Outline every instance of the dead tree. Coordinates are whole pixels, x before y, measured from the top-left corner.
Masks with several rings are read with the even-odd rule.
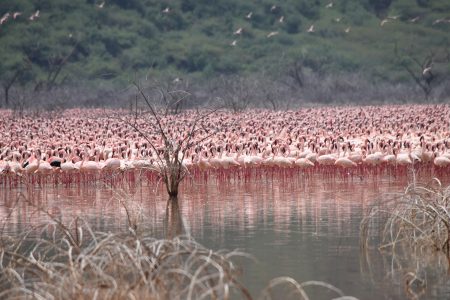
[[[300,59],[296,59],[293,63],[288,69],[288,76],[291,77],[299,88],[303,88],[305,84],[304,75],[303,65],[303,61]]]
[[[170,199],[176,200],[179,192],[179,185],[189,172],[183,163],[184,158],[189,151],[204,141],[210,138],[218,131],[214,128],[207,128],[205,120],[212,114],[218,110],[216,109],[186,112],[194,115],[187,127],[187,131],[181,133],[176,130],[171,130],[168,118],[170,117],[173,110],[178,104],[186,99],[186,97],[181,97],[176,101],[167,101],[167,99],[162,99],[162,105],[158,106],[156,101],[148,96],[144,91],[140,84],[134,83],[137,91],[136,96],[136,101],[142,100],[144,105],[140,109],[137,104],[131,115],[125,117],[118,116],[121,120],[136,131],[139,135],[145,139],[153,152],[157,154],[157,158],[154,165],[149,168],[157,172],[165,186]],[[162,145],[157,143],[153,137],[158,137],[162,141]],[[143,129],[142,123],[148,124],[148,130]]]
[[[436,71],[439,67],[439,65],[445,62],[445,56],[444,60],[439,58],[436,52],[430,50],[429,54],[422,58],[417,58],[414,54],[407,53],[403,56],[401,56],[397,47],[396,46],[395,53],[396,56],[399,61],[399,65],[405,70],[410,77],[421,90],[424,94],[425,100],[429,100],[434,88],[438,86],[442,82],[445,77],[440,74]]]
[[[63,53],[53,54],[47,58],[47,75],[46,79],[37,81],[34,88],[34,91],[46,90],[49,91],[55,86],[58,79],[63,69],[67,64],[72,56],[77,52],[79,42],[75,42],[72,46],[67,52],[68,53]]]
[[[231,110],[236,113],[247,109],[250,104],[252,98],[252,93],[255,87],[255,84],[244,78],[238,77],[221,77],[220,83],[222,94],[219,98],[220,102],[222,102],[222,106],[226,108]]]

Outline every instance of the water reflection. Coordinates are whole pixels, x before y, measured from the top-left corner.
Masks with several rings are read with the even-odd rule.
[[[121,189],[112,189],[106,186],[92,187],[52,187],[29,189],[1,189],[0,214],[2,220],[9,216],[8,222],[4,223],[6,232],[21,232],[28,226],[46,221],[47,216],[23,201],[13,205],[19,194],[26,196],[29,202],[47,207],[50,213],[65,222],[69,222],[74,216],[85,217],[94,228],[108,231],[127,230],[132,215],[147,230],[151,230],[156,237],[172,237],[179,234],[189,234],[206,246],[215,249],[230,249],[239,248],[254,255],[259,263],[250,262],[242,267],[245,271],[243,280],[255,296],[269,280],[278,276],[291,276],[298,281],[323,280],[340,288],[347,294],[363,299],[402,299],[406,295],[397,273],[397,283],[390,278],[388,266],[394,263],[375,253],[370,256],[369,267],[364,257],[359,260],[359,224],[367,209],[384,194],[402,191],[408,179],[404,178],[393,181],[387,178],[372,178],[349,180],[327,180],[294,176],[289,178],[260,178],[251,182],[231,181],[186,182],[182,187],[179,201],[168,200],[162,188],[143,184],[130,185]],[[435,295],[443,296],[440,289]]]
[[[184,235],[185,233],[181,212],[179,208],[179,202],[178,198],[174,197],[170,197],[167,201],[166,207],[165,228],[165,238],[171,239],[177,236]]]

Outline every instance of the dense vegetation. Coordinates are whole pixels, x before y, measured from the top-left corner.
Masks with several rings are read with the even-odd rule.
[[[450,71],[450,2],[446,0],[281,0],[277,1],[261,0],[244,1],[232,0],[175,0],[171,1],[145,0],[108,0],[104,2],[92,0],[1,0],[0,5],[0,16],[10,13],[0,26],[0,79],[2,86],[2,98],[15,89],[37,92],[49,91],[62,86],[83,86],[85,90],[123,86],[134,78],[149,76],[157,78],[194,78],[197,83],[221,76],[239,76],[239,80],[256,76],[269,81],[274,78],[291,88],[302,89],[321,81],[335,96],[336,92],[355,89],[355,80],[364,80],[372,85],[388,83],[393,86],[405,84],[415,87],[421,98],[433,97],[441,100],[450,94],[449,90],[434,92],[438,86],[444,87]],[[331,96],[302,93],[300,97],[330,101]],[[428,67],[432,67],[432,72],[422,72]],[[23,13],[14,18],[14,11]],[[251,87],[247,81],[245,88]]]

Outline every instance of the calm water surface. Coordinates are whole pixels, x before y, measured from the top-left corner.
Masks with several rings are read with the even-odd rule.
[[[352,180],[313,178],[306,179],[296,175],[288,179],[276,176],[243,183],[242,180],[231,181],[185,182],[180,197],[180,215],[186,231],[205,246],[216,250],[221,249],[233,250],[237,248],[254,256],[257,262],[245,259],[240,262],[244,271],[242,281],[251,291],[254,296],[258,296],[263,287],[273,278],[279,276],[290,276],[299,282],[311,280],[325,281],[341,289],[345,294],[364,299],[406,299],[401,272],[393,272],[394,261],[375,250],[371,251],[368,260],[359,253],[359,225],[368,207],[389,194],[403,191],[408,178],[356,178]],[[126,199],[131,210],[142,212],[146,225],[157,237],[164,237],[169,231],[166,225],[166,197],[161,187],[125,184],[120,190],[107,187],[84,186],[67,188],[59,187],[0,189],[0,215],[3,219],[7,214],[11,215],[4,227],[8,233],[19,232],[31,225],[45,222],[46,215],[25,204],[21,204],[12,211],[13,201],[19,192],[23,192],[30,199],[47,207],[50,212],[67,222],[75,215],[84,216],[96,228],[112,231],[126,228],[126,214],[120,202]],[[450,299],[450,293],[442,284],[442,278],[433,281],[433,274],[428,274],[428,289],[421,299]],[[308,290],[314,299],[329,299],[333,296],[313,288]],[[430,265],[431,270],[447,268],[447,262],[437,257]]]

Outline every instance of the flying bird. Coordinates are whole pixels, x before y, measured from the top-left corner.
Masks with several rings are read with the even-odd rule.
[[[380,26],[384,26],[386,23],[390,22],[390,19],[384,19],[380,22]]]
[[[104,7],[105,3],[105,1],[104,1],[96,6],[101,9]]]
[[[251,12],[253,11],[249,12],[246,16],[247,19],[251,19],[252,17],[253,12]]]
[[[431,72],[431,68],[432,69],[430,65],[429,67],[427,67],[424,69],[423,70],[422,75],[425,76],[427,75],[427,73]]]
[[[283,23],[284,21],[284,16],[281,16],[279,19],[279,23]]]
[[[274,32],[270,32],[267,36],[267,38],[270,38],[274,36],[279,34],[279,32],[277,31],[272,31]]]
[[[307,32],[310,33],[314,33],[315,31],[314,25],[312,25],[308,28]]]
[[[437,19],[431,24],[434,25],[441,23],[450,23],[450,20],[446,18],[439,18],[441,19]]]
[[[273,11],[277,10],[278,7],[276,5],[272,5],[271,9],[270,10],[271,12],[275,12]]]
[[[5,13],[1,19],[0,20],[0,25],[5,24],[8,19],[10,15],[10,13]]]
[[[335,22],[339,23],[341,20],[341,18],[335,18],[335,20],[334,18]]]
[[[20,12],[14,12],[13,14],[13,18],[14,20],[21,15],[23,14]]]
[[[345,33],[349,33],[351,29],[352,28],[348,27],[344,30]]]
[[[170,9],[171,8],[167,7],[163,10],[162,9],[162,13],[166,14],[170,13]]]
[[[232,47],[233,45],[233,47],[237,45],[237,40],[233,40],[230,44]]]
[[[241,35],[243,31],[243,28],[241,27],[237,29],[233,34],[236,35]]]
[[[417,22],[420,18],[420,16],[419,16],[412,18],[408,20],[409,22],[413,23]]]
[[[40,14],[40,11],[38,10],[33,14],[29,17],[30,22],[31,21],[33,21],[38,18],[39,18]]]
[[[328,3],[325,7],[328,8],[332,8],[333,6],[333,2]]]

